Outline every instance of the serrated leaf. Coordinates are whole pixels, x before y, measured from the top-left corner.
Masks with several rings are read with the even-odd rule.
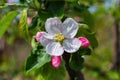
[[[3,16],[3,17],[0,21],[0,38],[1,38],[11,23],[18,14],[18,12],[16,11],[12,11],[10,12]]]
[[[21,35],[25,38],[26,41],[30,43],[30,38],[28,30],[27,15],[27,9],[24,9],[21,13],[21,15],[19,23],[19,27]]]
[[[48,62],[50,62],[51,58],[46,52],[44,48],[40,46],[39,46],[36,48],[32,49],[31,54],[28,58],[26,62],[26,69],[27,73],[33,70],[39,69],[41,67]]]
[[[43,66],[43,67],[38,70],[37,69],[38,74],[39,76],[40,74],[39,79],[36,80],[64,80],[65,79],[66,71],[64,62],[62,62],[60,67],[58,68],[57,69],[52,67],[51,64],[52,63],[48,63]]]
[[[74,71],[79,71],[83,68],[83,64],[84,60],[78,53],[77,51],[76,53],[72,54],[70,61],[70,65],[71,69],[76,70]]]

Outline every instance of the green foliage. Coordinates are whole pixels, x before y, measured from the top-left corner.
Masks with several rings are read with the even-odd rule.
[[[6,0],[0,0],[0,6],[3,5],[4,5],[5,1]]]
[[[36,80],[64,80],[66,73],[65,69],[66,71],[63,60],[62,63],[60,67],[58,68],[57,69],[52,67],[51,64],[52,63],[48,63],[46,64],[38,70],[37,69],[38,75],[38,76]]]
[[[62,18],[64,15],[64,1],[60,0],[62,1],[56,2],[49,2],[49,4],[47,8],[48,12],[50,12],[52,16],[50,17],[56,17],[56,16],[62,19]]]
[[[47,3],[46,8],[45,10],[39,10],[38,13],[41,21],[44,22],[45,22],[47,18],[54,17],[60,17],[58,18],[62,19],[64,15],[64,1],[48,1],[48,5]]]
[[[109,71],[107,74],[111,80],[113,79],[118,80],[120,79],[120,74],[116,73],[118,72],[113,71]]]
[[[82,56],[79,55],[79,52],[77,52],[71,55],[70,64],[71,69],[76,70],[74,71],[79,71],[83,68],[83,64],[84,60]]]
[[[78,0],[64,0],[67,2],[76,2]]]
[[[47,53],[46,53],[44,48],[40,46],[36,46],[38,47],[32,49],[31,53],[27,60],[26,65],[26,71],[28,72],[38,69],[44,65],[45,64],[49,62],[50,62],[51,58]]]
[[[27,9],[24,9],[21,13],[20,17],[21,16],[20,18],[19,25],[20,34],[24,37],[26,41],[30,43],[30,38],[28,30],[27,15]]]
[[[37,27],[39,17],[37,16],[36,16],[32,18],[32,23],[29,25],[29,29],[33,29],[33,28]]]
[[[41,21],[39,17],[37,16],[36,16],[32,18],[32,21],[28,28],[29,32],[29,33],[32,37],[34,35],[39,31],[41,30],[45,27],[41,27]]]
[[[85,24],[79,24],[79,28],[78,32],[77,37],[84,36],[89,40],[92,47],[93,48],[97,47],[98,46],[98,42],[95,36],[95,32],[92,32],[89,27]]]
[[[16,11],[12,11],[8,13],[0,20],[0,39],[6,31],[9,26],[14,19],[18,14],[18,12]]]
[[[76,71],[80,71],[83,67],[84,58],[82,57],[85,55],[90,55],[91,53],[91,49],[89,48],[81,48],[79,51],[71,55],[70,62],[70,66],[72,69]]]
[[[78,54],[82,56],[87,55],[91,55],[91,51],[92,52],[90,48],[84,48],[82,50],[81,48],[78,52],[80,53]]]
[[[31,9],[39,10],[41,7],[41,2],[40,4],[39,0],[26,0],[27,3]],[[25,3],[25,2],[24,1],[24,3]]]

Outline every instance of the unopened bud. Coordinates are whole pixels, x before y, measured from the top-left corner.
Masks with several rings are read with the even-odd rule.
[[[44,32],[37,32],[36,37],[36,41],[38,41],[39,43],[41,36],[42,38],[42,36]]]
[[[53,67],[55,68],[59,68],[59,67],[61,63],[61,56],[52,56],[52,58],[51,62]]]
[[[78,39],[82,42],[82,46],[80,47],[84,48],[87,48],[90,44],[90,43],[87,38],[83,37],[79,37]]]

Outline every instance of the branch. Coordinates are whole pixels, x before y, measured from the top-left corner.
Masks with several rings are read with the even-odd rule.
[[[77,79],[78,80],[84,80],[84,76],[81,71],[76,71],[70,68],[69,64],[70,54],[66,53],[63,54],[63,58],[65,61],[65,65],[67,70],[70,77],[70,80],[75,80],[76,77]]]
[[[10,3],[6,3],[2,6],[0,6],[0,8],[13,7],[24,7],[22,8],[28,7],[26,5],[22,4]]]

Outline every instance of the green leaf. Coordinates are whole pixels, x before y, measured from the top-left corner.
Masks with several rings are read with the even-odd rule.
[[[79,71],[83,68],[83,64],[84,60],[78,53],[77,51],[76,53],[75,53],[71,55],[70,64],[71,69],[76,70],[74,71]]]
[[[57,2],[59,1],[53,1],[49,2],[49,6],[47,7],[47,11],[50,12],[53,17],[57,17],[56,16],[62,19],[64,15],[64,1],[60,0],[62,1]]]
[[[76,2],[78,0],[64,0],[67,2]]]
[[[39,13],[40,20],[43,22],[45,22],[47,19],[48,18],[52,17],[51,13],[46,11],[40,10],[39,9],[38,15]]]
[[[92,32],[89,27],[85,24],[79,24],[79,29],[77,35],[76,34],[77,37],[84,36],[89,40],[92,47],[93,48],[97,47],[98,46],[98,42],[95,36],[95,32]]]
[[[18,14],[18,12],[16,11],[12,11],[8,13],[4,16],[3,17],[0,21],[0,38],[1,38],[11,23]]]
[[[30,24],[28,30],[29,28],[29,34],[33,36],[34,34],[35,36],[37,32],[43,30],[40,28],[44,28],[45,27],[41,27],[41,21],[39,17],[37,16],[36,16],[32,18],[32,23]]]
[[[37,27],[38,18],[40,17],[36,16],[32,18],[32,22],[29,26],[29,29],[35,29],[33,28]]]
[[[26,41],[30,43],[30,38],[28,30],[27,15],[27,9],[24,9],[21,13],[21,15],[19,23],[19,27],[21,35],[22,36],[24,37]]]
[[[51,58],[46,52],[44,48],[40,46],[36,47],[38,48],[33,48],[31,52],[31,54],[28,58],[26,64],[26,70],[28,74],[31,70],[32,71],[38,69],[44,65],[45,64],[49,62],[50,62]]]
[[[84,22],[91,27],[93,27],[95,24],[94,17],[90,12],[88,9],[90,7],[83,4],[80,5],[76,3],[75,5],[74,3],[74,9],[73,10],[75,14],[76,12],[76,16],[78,16],[84,19]]]
[[[39,77],[37,80],[64,80],[65,79],[66,71],[64,62],[62,62],[60,67],[58,68],[57,69],[52,67],[51,64],[52,63],[48,63],[46,64],[38,70],[37,69]]]
[[[83,48],[78,51],[78,52],[80,56],[85,55],[90,55],[91,53],[91,49],[89,48]]]
[[[89,40],[91,45],[93,49],[98,46],[98,42],[95,36],[96,35],[85,34],[85,37]]]

